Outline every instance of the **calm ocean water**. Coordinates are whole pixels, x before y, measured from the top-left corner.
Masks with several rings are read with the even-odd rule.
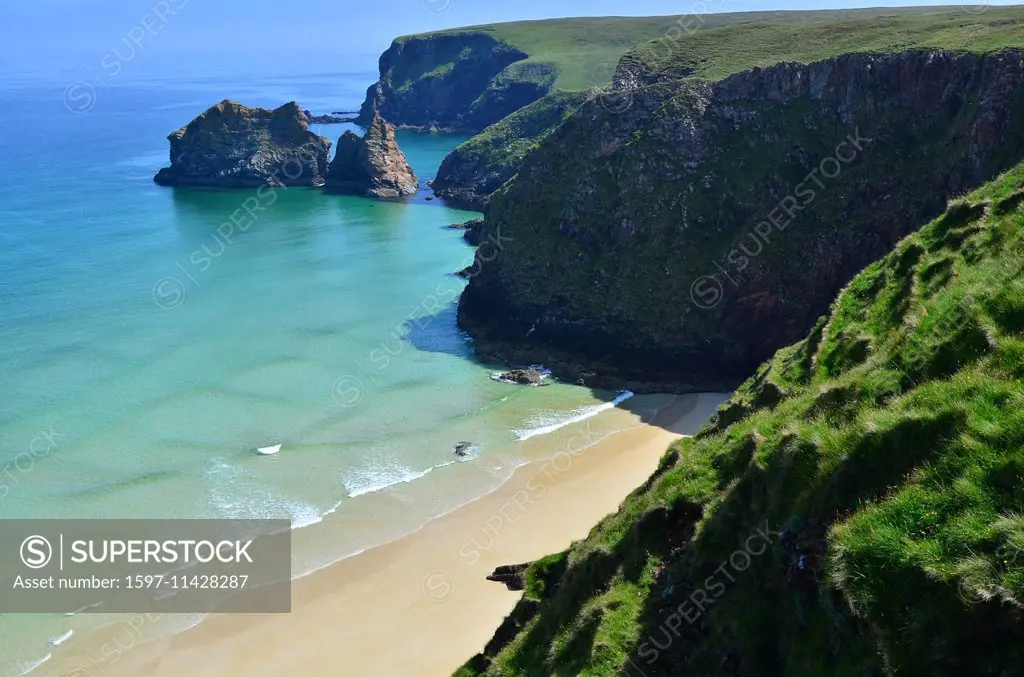
[[[496,486],[528,456],[520,441],[599,408],[617,395],[563,385],[534,389],[499,384],[488,378],[495,367],[473,361],[468,340],[455,328],[455,300],[464,283],[449,274],[469,264],[472,251],[447,225],[474,216],[419,197],[403,204],[327,195],[308,189],[282,189],[250,228],[223,240],[216,230],[252,193],[160,188],[150,178],[167,160],[166,135],[223,97],[270,108],[292,99],[317,112],[355,109],[373,75],[369,73],[265,80],[185,80],[96,90],[95,106],[83,114],[68,111],[59,85],[19,84],[0,93],[0,157],[6,179],[0,183],[0,457],[0,518],[111,517],[284,517],[321,535],[296,539],[295,576],[405,533]],[[60,648],[60,639],[102,621],[95,617],[0,616],[0,674],[18,676]],[[399,140],[424,185],[460,137],[399,133]],[[473,457],[458,461],[451,450],[461,439],[475,443]],[[279,456],[258,457],[255,447],[283,443]],[[334,142],[349,124],[316,128]]]

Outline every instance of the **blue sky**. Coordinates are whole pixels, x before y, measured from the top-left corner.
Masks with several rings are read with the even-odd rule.
[[[375,0],[352,2],[341,0],[123,0],[0,0],[0,74],[72,75],[87,67],[102,71],[101,60],[107,58],[108,71],[112,49],[125,58],[135,48],[140,58],[133,58],[130,76],[150,78],[184,73],[198,75],[207,70],[287,73],[360,71],[374,68],[376,58],[397,35],[482,23],[561,16],[656,15],[685,15],[701,0]],[[704,0],[721,11],[889,6],[930,3],[830,0]],[[989,0],[962,0],[971,3]]]

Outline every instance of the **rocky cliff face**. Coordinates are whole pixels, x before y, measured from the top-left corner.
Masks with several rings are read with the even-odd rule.
[[[323,184],[328,162],[330,144],[328,140],[309,131],[307,118],[294,101],[273,110],[247,107],[225,99],[167,137],[170,143],[170,167],[161,169],[154,179],[160,185],[198,186],[232,188],[257,186],[269,183],[293,186],[314,186]]]
[[[419,183],[403,152],[398,148],[394,128],[378,114],[373,117],[366,134],[362,138],[347,130],[338,141],[335,157],[330,164],[327,172],[326,189],[330,191],[385,198],[394,198],[415,194],[419,188]]]
[[[548,93],[557,77],[557,68],[543,63],[517,63],[529,58],[526,53],[485,33],[458,32],[416,36],[397,39],[379,60],[380,79],[368,89],[358,120],[362,124],[368,124],[377,112],[398,126],[433,128],[462,132],[475,133]]]
[[[459,146],[445,157],[431,186],[438,196],[460,206],[483,210],[490,195],[517,172],[524,157],[546,136],[584,103],[591,94],[584,92],[560,92],[554,92],[508,116]]]
[[[690,390],[733,387],[778,348],[799,339],[827,309],[836,292],[862,267],[881,256],[914,227],[940,212],[948,198],[982,183],[1024,156],[1024,67],[1018,50],[980,55],[917,50],[895,54],[854,54],[809,64],[786,64],[741,73],[712,84],[653,82],[622,94],[629,106],[586,105],[528,155],[517,177],[491,198],[475,273],[460,302],[459,323],[474,335],[482,352],[520,362],[546,361],[556,372],[592,385],[627,385],[632,388]]]

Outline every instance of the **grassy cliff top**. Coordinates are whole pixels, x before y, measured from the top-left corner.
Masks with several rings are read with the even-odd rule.
[[[809,62],[853,52],[892,52],[912,48],[930,48],[980,53],[1008,47],[1024,47],[1024,6],[988,7],[978,13],[969,13],[960,8],[897,8],[834,12],[773,13],[763,18],[741,21],[740,16],[751,17],[755,15],[726,15],[738,20],[720,24],[707,23],[692,34],[676,39],[659,38],[639,45],[624,57],[623,65],[635,64],[658,80],[690,75],[712,81],[755,67],[765,67],[786,61]]]
[[[914,35],[927,33],[935,45],[963,44],[965,48],[983,49],[987,42],[1007,44],[1006,35],[1016,34],[1016,44],[1020,42],[1022,8],[989,7],[977,14],[966,13],[960,6],[887,8],[823,11],[793,11],[692,14],[689,8],[681,6],[684,12],[668,16],[571,18],[480,25],[399,37],[397,42],[437,35],[484,33],[515,46],[531,56],[527,61],[556,65],[560,73],[554,87],[559,89],[580,90],[609,83],[621,56],[636,45],[651,41],[663,51],[666,43],[683,45],[685,54],[701,54],[700,59],[711,62],[706,74],[720,76],[747,68],[741,54],[730,56],[726,49],[705,44],[714,37],[701,35],[708,29],[731,27],[750,29],[758,24],[779,24],[777,36],[769,41],[786,40],[785,49],[772,63],[788,58],[792,60],[813,60],[822,57],[816,49],[824,41],[844,40],[850,47],[830,49],[829,54],[899,46],[905,38],[908,43],[929,46],[925,40],[915,40]],[[680,25],[700,28],[692,36],[684,31],[678,41],[671,37],[678,33]],[[856,34],[869,28],[875,37],[862,42]],[[756,53],[766,45],[755,42],[744,46]],[[835,22],[852,22],[848,28],[837,26]],[[814,28],[818,24],[833,24],[827,28]],[[978,24],[991,27],[978,32]],[[956,40],[946,39],[955,33]]]
[[[648,483],[567,552],[540,560],[528,571],[526,594],[502,630],[506,645],[495,657],[476,656],[458,675],[720,675],[814,677],[1024,675],[1024,359],[1024,164],[950,205],[945,214],[901,242],[892,253],[856,276],[806,339],[780,351],[753,376],[697,437],[676,443]]]
[[[602,18],[575,18],[516,22],[474,26],[400,37],[395,42],[430,36],[483,33],[510,44],[531,56],[525,61],[557,65],[560,73],[555,85],[558,89],[581,90],[596,84],[605,84],[610,82],[619,58],[634,45],[663,35],[676,17],[606,17]]]

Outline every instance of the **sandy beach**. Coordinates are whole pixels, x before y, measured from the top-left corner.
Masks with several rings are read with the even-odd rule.
[[[294,582],[291,615],[213,615],[186,632],[153,640],[159,621],[141,617],[78,639],[36,673],[78,677],[246,675],[252,677],[284,674],[441,677],[449,674],[484,646],[521,595],[485,578],[499,565],[526,562],[562,550],[583,536],[650,475],[671,442],[698,429],[725,398],[721,394],[681,396],[648,396],[599,416],[622,418],[620,431],[588,446],[586,437],[591,429],[589,422],[577,423],[533,441],[551,450],[548,458],[522,466],[496,491],[427,523],[421,530],[388,544],[351,557]]]

